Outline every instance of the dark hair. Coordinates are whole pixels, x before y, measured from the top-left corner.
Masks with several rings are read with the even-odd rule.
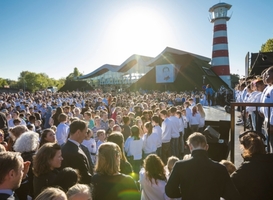
[[[124,116],[123,119],[123,121],[125,125],[129,123],[130,119],[128,116]]]
[[[178,108],[172,107],[170,109],[171,114],[172,113],[176,113],[177,109]]]
[[[65,113],[61,113],[58,117],[58,121],[61,122],[65,121],[68,117]]]
[[[44,129],[41,135],[40,144],[40,148],[46,143],[48,143],[48,141],[44,139],[46,138],[48,133],[51,132],[55,133],[53,132],[55,131],[50,128],[46,128],[48,129]]]
[[[152,122],[153,121],[158,124],[160,123],[160,120],[158,116],[154,115],[152,118]]]
[[[261,137],[256,133],[251,131],[246,132],[248,133],[242,133],[245,134],[241,137],[240,138],[240,142],[243,146],[244,147],[243,156],[244,158],[249,157],[251,157],[256,154],[266,154],[265,147],[264,143]]]
[[[4,183],[5,177],[9,172],[9,171],[14,170],[17,172],[19,168],[19,164],[20,164],[18,157],[19,158],[21,154],[17,152],[12,152],[9,151],[5,152],[0,152],[0,184]]]
[[[78,171],[77,170],[70,167],[65,167],[67,168],[62,169],[58,174],[54,182],[54,185],[60,186],[64,192],[67,192],[69,188],[76,184],[79,180],[80,176]]]
[[[147,131],[147,135],[150,135],[152,132],[153,127],[151,122],[147,122],[146,121],[145,126],[148,132]]]
[[[161,109],[160,114],[162,114],[166,116],[168,114],[166,110],[162,110]]]
[[[149,154],[144,161],[144,166],[146,175],[152,184],[152,179],[154,179],[156,184],[157,184],[157,180],[166,180],[164,165],[164,164],[160,158],[160,157],[154,154]]]
[[[49,161],[53,159],[56,154],[57,150],[61,150],[61,146],[56,143],[46,143],[41,147],[33,158],[33,173],[38,177],[43,174],[44,174],[48,173],[51,169],[50,170],[50,165]]]
[[[87,123],[85,121],[81,120],[77,120],[73,121],[70,125],[70,135],[74,135],[72,134],[76,133],[77,130],[83,131],[86,127],[87,129]]]
[[[131,127],[132,137],[134,137],[134,140],[138,140],[141,138],[139,136],[140,132],[139,134],[139,130],[138,126],[135,125]]]

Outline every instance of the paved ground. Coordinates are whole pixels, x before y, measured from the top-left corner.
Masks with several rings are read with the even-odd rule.
[[[220,106],[214,106],[212,107],[204,106],[204,110],[206,114],[206,120],[218,121],[221,120],[230,120],[230,114],[225,112],[224,108]],[[235,163],[234,163],[236,167],[240,166],[243,160],[242,161],[240,146],[238,138],[240,133],[243,132],[243,126],[236,126],[235,129]],[[237,117],[239,114],[239,112],[236,112],[235,115],[236,116],[235,123],[235,125],[238,118]]]

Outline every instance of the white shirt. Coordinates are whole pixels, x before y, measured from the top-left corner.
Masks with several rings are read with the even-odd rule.
[[[172,127],[171,127],[172,125],[169,119],[167,117],[162,123],[162,143],[166,143],[170,142],[171,138]]]
[[[57,143],[60,145],[64,145],[62,144],[66,143],[68,136],[69,130],[69,126],[63,122],[61,123],[57,126],[56,135]]]
[[[156,133],[158,138],[158,143],[159,141],[157,148],[158,148],[162,146],[162,130],[160,126],[159,125],[155,125],[157,126],[154,126],[152,132]]]
[[[157,184],[156,184],[154,179],[152,179],[152,184],[148,177],[146,177],[145,169],[143,168],[142,168],[139,173],[139,180],[141,188],[141,200],[169,200],[165,193],[165,189],[166,181],[162,180],[157,180]]]
[[[169,118],[172,124],[172,130],[171,137],[174,138],[179,138],[180,134],[179,135],[180,121],[176,116],[170,116]]]
[[[143,150],[145,154],[147,154],[151,153],[156,152],[158,143],[158,138],[156,133],[151,133],[148,137],[147,133],[145,134],[144,134],[142,138],[143,140]]]
[[[185,128],[183,116],[180,118],[178,118],[179,122],[179,132],[183,132],[184,134],[184,130]]]
[[[261,103],[273,103],[273,85],[266,87],[266,92],[264,94],[261,98]],[[261,107],[264,109],[262,109],[265,119],[265,121],[271,123],[269,124],[273,125],[273,111],[271,106],[270,111],[269,112],[268,107]],[[268,114],[270,112],[270,117],[268,120]]]
[[[134,140],[134,137],[130,137],[132,136],[128,137],[125,143],[125,151],[127,154],[127,156],[133,156],[134,160],[140,160],[142,159],[142,155],[143,141],[141,137],[139,140]]]
[[[192,113],[189,120],[189,124],[192,125],[200,125],[201,123],[201,115],[198,113],[196,113],[193,117]]]

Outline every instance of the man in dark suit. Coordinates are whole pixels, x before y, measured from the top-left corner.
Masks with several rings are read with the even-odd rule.
[[[15,193],[14,192],[15,189],[19,188],[23,178],[25,178],[27,173],[29,169],[30,162],[28,162],[24,163],[20,153],[14,152],[0,152],[0,200],[19,200]]]
[[[235,200],[240,199],[240,195],[233,184],[225,167],[220,164],[209,159],[207,154],[208,146],[205,136],[200,133],[196,132],[189,136],[188,141],[187,140],[191,153],[191,158],[187,160],[178,161],[174,166],[169,179],[165,187],[165,191],[167,196],[171,198],[178,198],[182,197],[183,200],[201,200],[205,199],[214,200],[219,200],[221,196],[226,200],[230,199]]]
[[[71,123],[70,128],[70,136],[68,140],[64,145],[62,148],[62,155],[63,159],[62,164],[62,168],[69,167],[73,168],[78,170],[80,174],[80,183],[85,184],[90,184],[93,171],[92,163],[90,163],[91,160],[90,155],[83,145],[81,145],[82,141],[85,139],[87,132],[87,123],[81,120],[76,120]]]

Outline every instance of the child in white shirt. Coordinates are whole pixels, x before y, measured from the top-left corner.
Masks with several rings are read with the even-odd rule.
[[[95,139],[91,137],[93,136],[93,134],[92,130],[88,128],[87,134],[85,138],[82,143],[82,144],[88,148],[91,158],[93,164],[95,165],[96,161],[96,155],[97,151]]]

